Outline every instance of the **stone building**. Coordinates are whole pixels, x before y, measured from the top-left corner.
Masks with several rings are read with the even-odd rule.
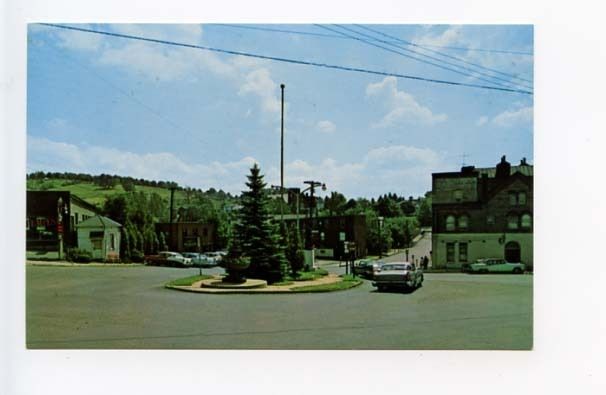
[[[432,257],[433,267],[457,268],[466,263],[470,263],[480,258],[503,258],[511,262],[522,262],[532,269],[533,261],[533,166],[528,164],[524,158],[518,166],[512,166],[503,155],[499,164],[493,168],[476,168],[472,166],[464,166],[460,172],[436,173],[432,174]]]

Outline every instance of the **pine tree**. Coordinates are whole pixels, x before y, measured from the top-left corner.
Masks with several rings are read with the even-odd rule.
[[[242,255],[250,259],[250,263],[246,273],[246,277],[264,279],[271,283],[279,281],[283,278],[286,272],[286,260],[284,256],[283,248],[280,244],[277,229],[271,224],[271,215],[269,211],[269,198],[264,192],[266,185],[263,181],[263,177],[260,173],[260,168],[255,164],[252,169],[246,184],[249,190],[242,192],[241,208],[238,214],[238,219],[235,225],[233,237],[238,239],[231,243],[230,255],[234,255],[240,252],[231,250],[239,249]]]

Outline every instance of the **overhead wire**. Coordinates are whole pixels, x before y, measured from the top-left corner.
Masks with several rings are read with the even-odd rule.
[[[221,53],[276,61],[294,64],[305,65],[345,71],[349,71],[368,74],[394,77],[440,84],[475,88],[532,95],[531,91],[520,89],[492,86],[437,79],[411,75],[373,70],[360,68],[294,59],[258,54],[247,52],[223,49],[199,45],[181,43],[172,41],[122,34],[99,30],[88,29],[64,25],[48,23],[41,23],[41,25],[62,29],[77,31],[114,37],[167,45],[203,50]]]
[[[493,72],[499,74],[520,80],[532,83],[532,81],[521,77],[515,74],[507,73],[475,63],[459,57],[450,55],[439,51],[436,51],[426,47],[425,45],[420,45],[413,42],[402,39],[365,26],[356,24],[355,26],[374,33],[397,41],[414,47],[419,48],[432,53],[464,63],[468,64],[474,67],[479,68]]]
[[[344,39],[349,39],[344,36],[301,31],[295,30],[263,27],[235,24],[220,24],[206,24],[205,27],[226,27],[240,29],[245,29],[262,31],[301,35],[317,36],[322,37]],[[462,47],[445,46],[424,44],[423,46],[426,47],[440,48],[465,51],[473,51],[490,52],[510,54],[529,56],[533,56],[532,52],[517,51],[511,50],[490,49],[486,49]]]
[[[475,76],[463,71],[451,68],[438,63],[422,59],[417,56],[410,55],[397,50],[380,45],[360,37],[356,37],[340,31],[331,28],[327,26],[316,24],[315,26],[331,31],[342,34],[353,39],[384,50],[427,64],[468,77],[475,78],[479,80],[503,87],[511,88],[513,84],[507,85],[481,77]],[[410,50],[396,45],[397,48],[423,56],[443,63],[452,65],[453,64],[427,55],[421,54],[416,51]],[[358,34],[368,37],[366,34],[357,32],[343,26],[336,25],[340,28]],[[383,40],[376,39],[371,37],[373,40],[385,43]],[[455,65],[464,69],[468,69],[462,66]],[[527,89],[530,87],[523,87]],[[387,43],[389,45],[395,45]],[[518,87],[514,86],[516,88],[520,88]]]

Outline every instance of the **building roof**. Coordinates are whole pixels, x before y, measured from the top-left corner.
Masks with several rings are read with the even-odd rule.
[[[93,228],[122,227],[122,225],[114,221],[109,218],[103,216],[97,215],[77,224],[75,228]]]
[[[533,165],[518,165],[516,166],[511,166],[510,171],[510,175],[517,173],[521,173],[522,175],[529,176],[533,177]],[[474,169],[481,175],[486,174],[490,178],[494,178],[496,173],[496,167],[492,167],[490,168],[478,168]]]
[[[99,209],[98,207],[73,194],[71,192],[70,196],[72,204],[74,204],[94,212],[98,214],[100,210]]]

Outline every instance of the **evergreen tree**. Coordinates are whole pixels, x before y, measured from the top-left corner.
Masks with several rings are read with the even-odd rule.
[[[269,211],[269,198],[264,192],[266,185],[263,181],[263,177],[260,173],[260,168],[255,164],[252,169],[246,184],[249,190],[242,192],[241,206],[234,229],[233,241],[230,245],[229,255],[233,257],[238,253],[250,259],[250,263],[246,273],[246,277],[264,279],[271,283],[279,281],[284,277],[286,270],[286,260],[284,256],[283,249],[279,242],[279,235],[276,228],[271,224],[271,215]],[[240,248],[241,252],[233,251]]]

